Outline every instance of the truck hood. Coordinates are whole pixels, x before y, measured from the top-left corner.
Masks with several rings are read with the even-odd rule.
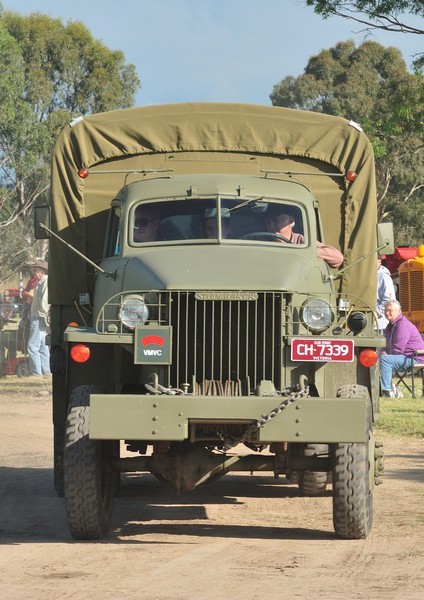
[[[307,248],[290,247],[272,248],[221,244],[154,248],[141,249],[138,254],[129,258],[123,274],[122,289],[213,290],[275,290],[305,292],[316,292],[329,291],[329,285],[323,283],[323,275],[330,273],[327,265]]]

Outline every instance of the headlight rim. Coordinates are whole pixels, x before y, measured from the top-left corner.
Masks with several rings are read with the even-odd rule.
[[[328,329],[333,323],[335,318],[334,313],[329,303],[321,298],[308,298],[302,305],[300,311],[300,318],[302,323],[306,329],[312,333],[322,333]],[[321,306],[328,312],[329,316],[329,320],[318,327],[314,327],[312,323],[305,318],[305,314],[310,307],[312,303],[317,303],[321,303]]]
[[[147,305],[145,301],[145,296],[140,294],[129,294],[122,298],[118,312],[118,318],[123,327],[133,332],[137,326],[144,325],[148,321],[149,315],[149,310]],[[124,308],[127,303],[136,300],[141,302],[144,308],[140,309],[143,311],[143,316],[137,321],[129,319],[125,320],[123,313]]]

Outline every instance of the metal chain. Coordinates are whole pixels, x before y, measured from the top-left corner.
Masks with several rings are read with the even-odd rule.
[[[283,392],[287,397],[275,408],[269,413],[250,425],[244,433],[237,438],[232,438],[228,437],[221,431],[216,431],[217,434],[224,443],[224,451],[225,451],[241,443],[252,443],[252,437],[258,430],[284,410],[294,402],[300,398],[309,396],[309,387],[305,387],[304,389],[296,392]]]
[[[235,446],[241,443],[252,443],[253,435],[262,427],[274,418],[294,402],[300,398],[309,396],[309,387],[306,387],[300,391],[292,392],[288,391],[280,392],[281,395],[285,394],[285,399],[275,408],[266,415],[262,417],[255,422],[251,424],[243,434],[237,438],[233,438],[226,436],[224,432],[220,431],[215,432],[224,443],[223,449],[226,451]],[[184,390],[176,388],[166,388],[158,384],[156,389],[153,385],[146,383],[145,387],[150,393],[158,395],[162,394],[173,395],[180,395],[185,393]]]
[[[178,388],[167,388],[158,384],[156,388],[153,384],[145,383],[144,385],[147,390],[152,394],[159,395],[163,394],[170,395],[182,395],[186,393],[182,390]]]

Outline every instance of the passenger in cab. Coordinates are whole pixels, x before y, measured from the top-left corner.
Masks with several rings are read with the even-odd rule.
[[[205,238],[214,239],[218,237],[218,223],[215,217],[205,218],[203,225],[203,231]],[[221,225],[222,237],[225,238],[229,237],[230,227],[228,218],[223,218],[221,221]]]
[[[155,209],[151,208],[148,206],[139,206],[136,210],[133,236],[134,242],[153,242],[159,240],[159,234],[160,218]]]

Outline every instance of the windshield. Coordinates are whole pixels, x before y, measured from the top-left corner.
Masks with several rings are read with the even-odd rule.
[[[273,243],[287,243],[304,244],[306,235],[305,216],[301,206],[292,203],[265,198],[236,199],[216,197],[214,198],[190,199],[154,202],[143,202],[134,207],[130,216],[130,231],[129,239],[136,245],[154,242],[211,240],[215,241],[230,240],[255,240]]]

